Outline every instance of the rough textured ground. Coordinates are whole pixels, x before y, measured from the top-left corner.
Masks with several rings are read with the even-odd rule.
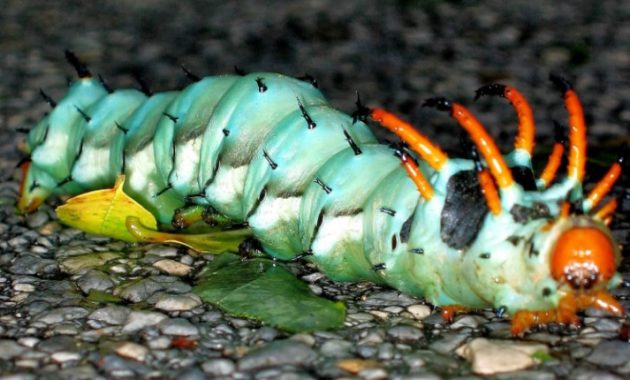
[[[462,316],[448,327],[419,300],[367,284],[333,284],[306,266],[295,267],[316,292],[348,302],[347,327],[338,331],[292,335],[249,321],[232,318],[201,302],[189,292],[194,275],[206,259],[169,247],[129,245],[93,237],[59,226],[49,205],[27,217],[15,215],[17,143],[23,136],[17,130],[30,127],[49,107],[37,95],[41,87],[56,99],[65,91],[65,78],[74,75],[63,59],[63,48],[71,48],[114,87],[135,86],[131,73],[139,73],[155,91],[180,87],[188,82],[177,67],[182,63],[201,76],[231,71],[234,64],[247,71],[264,70],[313,75],[335,106],[350,112],[358,89],[367,103],[383,105],[402,114],[447,148],[456,151],[460,132],[448,117],[420,107],[424,98],[442,94],[470,105],[505,148],[510,144],[516,126],[513,111],[500,99],[485,99],[472,105],[473,90],[493,80],[514,84],[526,94],[535,107],[541,147],[551,142],[553,119],[565,120],[561,99],[545,79],[551,71],[565,74],[575,82],[586,111],[593,151],[605,153],[624,143],[630,122],[630,3],[617,1],[509,1],[453,1],[343,2],[339,1],[265,2],[101,1],[97,2],[4,0],[0,14],[0,129],[4,137],[0,142],[0,374],[20,378],[257,378],[424,378],[481,376],[482,353],[507,352],[511,362],[521,363],[498,378],[627,378],[630,374],[630,344],[619,339],[620,320],[587,312],[584,329],[578,332],[555,328],[528,335],[525,340],[506,340],[508,347],[493,348],[508,332],[508,324],[489,313]],[[614,229],[621,242],[627,242],[629,198],[628,175],[614,192],[623,199]],[[514,351],[535,342],[542,364],[528,363],[529,356]],[[472,364],[454,353],[466,343],[478,356]],[[619,289],[617,293],[629,308],[629,290]]]

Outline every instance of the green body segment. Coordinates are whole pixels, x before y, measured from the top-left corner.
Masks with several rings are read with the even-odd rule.
[[[449,181],[457,172],[473,170],[472,161],[450,158],[438,174],[421,162],[419,166],[432,185],[436,194],[428,201],[423,200],[390,147],[378,144],[366,125],[330,107],[321,93],[308,82],[271,73],[256,73],[245,76],[207,77],[178,92],[159,93],[148,97],[138,91],[122,90],[108,94],[98,82],[86,78],[71,86],[67,96],[28,136],[28,146],[32,154],[32,164],[25,178],[26,196],[71,193],[112,186],[118,173],[126,174],[125,191],[153,213],[161,224],[169,224],[176,210],[188,204],[206,205],[234,220],[247,222],[267,253],[280,259],[291,259],[303,253],[334,280],[355,281],[367,280],[389,285],[410,294],[424,297],[435,305],[457,304],[472,307],[505,306],[507,311],[548,309],[558,304],[557,285],[550,275],[546,233],[542,230],[545,218],[518,224],[507,211],[497,216],[487,213],[475,240],[463,249],[454,249],[441,238],[441,218]],[[502,193],[502,199],[529,207],[534,202],[543,203],[557,216],[557,203],[571,188],[555,190],[559,195],[542,198],[539,192],[526,192],[516,184]],[[80,108],[90,119],[86,120],[76,108]],[[57,185],[70,175],[65,184]]]

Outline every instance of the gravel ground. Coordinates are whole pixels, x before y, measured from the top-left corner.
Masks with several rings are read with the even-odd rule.
[[[572,78],[585,106],[593,151],[604,151],[624,143],[630,122],[630,3],[618,1],[573,1],[569,2],[507,1],[407,1],[373,3],[348,1],[262,2],[105,1],[93,2],[4,0],[0,14],[0,128],[4,137],[0,143],[0,374],[7,378],[180,378],[290,379],[327,378],[474,378],[485,375],[506,378],[546,379],[551,378],[629,378],[630,344],[619,337],[624,321],[587,310],[581,331],[552,328],[530,334],[524,339],[508,339],[509,325],[489,311],[461,316],[450,326],[420,300],[369,284],[334,284],[306,265],[296,264],[294,268],[316,293],[348,303],[346,326],[338,331],[291,335],[251,321],[231,317],[202,302],[190,292],[194,277],[208,258],[167,246],[133,245],[91,236],[61,226],[55,221],[52,202],[26,217],[14,213],[18,176],[13,168],[21,156],[15,146],[24,137],[17,130],[30,127],[48,109],[37,93],[42,87],[54,98],[60,98],[73,71],[63,61],[63,48],[72,49],[115,87],[136,86],[130,74],[139,73],[156,91],[181,87],[188,82],[178,67],[182,63],[200,76],[232,71],[234,64],[247,71],[264,70],[313,75],[335,106],[351,112],[356,89],[369,104],[379,104],[401,113],[448,149],[456,150],[459,134],[448,117],[419,107],[424,98],[441,94],[471,105],[474,89],[493,80],[514,84],[526,94],[535,108],[541,147],[552,141],[552,119],[565,120],[561,99],[545,79],[552,70]],[[505,148],[511,141],[515,124],[513,111],[499,99],[485,99],[471,106]],[[630,224],[626,216],[630,205],[627,174],[614,192],[624,200],[613,229],[621,242],[626,243]],[[630,309],[630,289],[618,289],[616,293]],[[627,278],[630,268],[626,252],[623,270]]]

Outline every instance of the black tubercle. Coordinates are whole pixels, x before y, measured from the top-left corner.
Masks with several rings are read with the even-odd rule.
[[[51,108],[54,108],[57,104],[53,99],[40,88],[40,94],[45,101],[49,104]]]
[[[105,80],[101,75],[102,74],[98,74],[98,78],[100,83],[109,94],[113,93],[113,89],[112,88]]]
[[[316,177],[314,180],[314,182],[318,184],[327,194],[330,194],[332,190],[329,186],[324,183],[320,178]]]
[[[394,216],[396,215],[396,211],[390,208],[384,207],[382,207],[378,210],[381,212],[393,217]]]
[[[302,81],[309,82],[313,87],[318,88],[318,82],[314,77],[307,73],[306,72],[303,76],[297,77],[295,78]]]
[[[75,156],[75,161],[77,161],[79,157],[80,157],[82,153],[84,148],[85,138],[86,137],[82,137],[79,144],[79,148]]]
[[[151,96],[152,92],[147,83],[142,76],[138,73],[133,73],[133,76],[134,80],[138,83],[140,91],[144,93],[147,96]]]
[[[182,64],[180,66],[186,77],[192,81],[193,82],[197,82],[201,80],[201,78],[197,75],[193,73],[186,67]]]
[[[91,117],[88,115],[81,109],[75,105],[76,110],[77,110],[86,122],[89,123],[91,121]]]
[[[452,108],[452,102],[443,97],[433,97],[435,98],[430,98],[426,99],[422,105],[423,107],[427,107],[436,108],[437,110],[450,112]]]
[[[119,123],[116,121],[115,120],[115,124],[117,128],[118,129],[124,133],[125,134],[127,134],[128,130],[128,129],[124,127]]]
[[[479,256],[479,258],[484,259],[490,259],[491,255],[490,253],[484,252],[486,253],[481,253]]]
[[[222,129],[222,133],[223,133],[225,137],[229,136],[230,132],[228,129]]]
[[[356,143],[352,138],[348,132],[344,128],[343,132],[347,142],[348,142],[355,155],[359,155],[363,153]]]
[[[71,175],[68,176],[57,183],[57,187],[61,187],[66,184],[72,181],[73,180]]]
[[[507,312],[507,308],[505,305],[501,305],[503,306],[499,306],[495,311],[495,314],[497,318],[502,318],[504,317],[506,312]]]
[[[29,188],[29,192],[31,192],[35,189],[39,187],[40,187],[40,185],[37,181],[33,181]]]
[[[372,111],[361,102],[360,94],[357,90],[356,92],[356,96],[357,96],[355,103],[356,107],[356,110],[351,114],[352,120],[352,124],[354,124],[359,120],[365,122]]]
[[[550,218],[550,213],[549,209],[544,203],[536,202],[530,207],[518,204],[516,204],[511,208],[510,213],[515,221],[516,222],[522,224],[527,224],[531,219]]]
[[[175,116],[170,114],[171,113],[163,112],[163,115],[169,118],[173,123],[177,123],[178,119],[179,118]]]
[[[76,72],[79,78],[87,78],[91,77],[91,74],[84,63],[78,59],[78,58],[73,52],[69,50],[65,50],[65,57],[68,62],[72,65]]]
[[[163,194],[169,190],[173,187],[171,183],[169,182],[166,187],[157,192],[154,197],[159,197]]]
[[[405,243],[408,241],[410,234],[413,221],[413,218],[414,214],[412,213],[409,217],[403,224],[400,231],[400,237],[401,243]]]
[[[246,72],[242,69],[240,68],[236,65],[234,65],[233,68],[235,73],[240,76],[245,76],[246,74]]]
[[[475,91],[475,96],[474,101],[478,100],[481,96],[505,96],[505,90],[506,86],[502,84],[494,83],[483,86]]]
[[[299,108],[303,117],[307,123],[308,130],[309,129],[313,129],[317,127],[316,123],[315,123],[307,112],[305,108],[299,98],[296,98],[299,106]]]
[[[573,89],[573,85],[567,80],[563,77],[554,73],[550,73],[549,78],[549,80],[553,83],[555,87],[563,93],[564,93],[572,89]]]
[[[256,77],[256,81],[258,88],[259,93],[263,93],[267,91],[268,87],[267,86],[264,82],[262,77],[258,77],[257,79]]]
[[[440,236],[443,242],[453,249],[462,249],[467,247],[474,241],[482,226],[483,220],[488,211],[487,205],[479,184],[477,173],[471,170],[457,172],[448,180],[445,200],[440,219]]]
[[[272,170],[275,170],[278,166],[276,162],[274,162],[267,152],[263,148],[263,155],[269,164]]]
[[[424,249],[422,248],[412,248],[414,249],[410,249],[409,252],[414,254],[423,255],[424,253]]]

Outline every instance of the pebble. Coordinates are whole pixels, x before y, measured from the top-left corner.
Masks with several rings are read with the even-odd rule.
[[[630,355],[630,344],[622,341],[604,341],[596,346],[593,350],[592,353],[585,358],[589,362],[601,366],[608,366],[613,367],[620,366],[628,362]]]
[[[90,290],[107,291],[114,287],[114,283],[109,275],[103,272],[96,270],[90,270],[77,279],[77,284],[78,286],[84,294],[88,294]]]
[[[320,348],[321,354],[330,357],[335,357],[339,358],[349,356],[351,351],[354,346],[351,342],[340,340],[331,340],[324,343]]]
[[[398,341],[406,343],[416,343],[425,336],[424,335],[423,332],[419,329],[415,327],[402,325],[391,327],[387,332],[388,335]]]
[[[235,363],[231,360],[227,359],[213,359],[206,361],[202,364],[202,368],[205,373],[212,376],[227,376],[231,374],[235,371],[236,367]]]
[[[133,311],[130,312],[124,325],[122,329],[122,333],[128,333],[137,331],[141,330],[146,327],[156,325],[168,317],[163,314],[158,312],[144,311]]]
[[[415,305],[412,305],[407,307],[407,311],[416,319],[421,320],[427,317],[431,314],[431,308],[426,305],[419,304]]]
[[[55,324],[76,319],[83,318],[89,314],[89,311],[84,308],[75,306],[73,307],[64,307],[58,308],[43,312],[34,317],[34,321],[47,324]]]
[[[121,356],[127,358],[142,362],[145,361],[149,351],[146,347],[136,343],[132,342],[124,342],[118,346],[115,350],[116,353]]]
[[[546,345],[498,340],[490,340],[483,338],[476,338],[456,350],[456,353],[472,363],[472,369],[474,373],[482,375],[491,375],[504,372],[516,371],[530,367],[538,362],[531,356],[537,352],[548,353],[548,348]]]
[[[181,277],[186,276],[191,272],[192,268],[191,266],[169,259],[163,259],[153,263],[153,267],[154,267],[165,273],[172,275]]]
[[[251,371],[274,366],[285,365],[296,365],[307,366],[315,360],[316,354],[313,350],[306,345],[292,340],[282,340],[272,342],[258,349],[251,351],[244,357],[240,361],[238,365],[238,369],[244,371]]]
[[[151,255],[160,257],[169,258],[177,257],[178,255],[178,249],[175,247],[163,245],[158,245],[148,250],[145,254],[147,255]]]
[[[90,269],[101,266],[112,260],[119,258],[121,255],[110,252],[102,252],[100,253],[91,253],[83,255],[69,257],[61,261],[60,268],[64,273],[73,274],[77,274]]]
[[[52,354],[51,355],[51,359],[56,362],[58,363],[62,363],[70,361],[78,361],[81,357],[81,355],[77,352],[66,352],[62,351],[60,352],[56,352]]]
[[[26,348],[12,340],[4,339],[0,339],[0,359],[4,360],[8,360],[18,356],[23,352]]]
[[[110,325],[121,325],[127,321],[129,316],[131,312],[128,308],[121,306],[112,305],[108,305],[108,306],[95,310],[87,317],[90,319],[104,322]]]
[[[192,324],[187,320],[182,318],[174,318],[172,319],[165,319],[159,323],[159,328],[162,333],[167,335],[184,336],[198,335],[199,331],[197,327]]]
[[[119,291],[114,291],[114,294],[128,301],[135,303],[143,301],[156,292],[165,289],[163,285],[154,281],[150,278],[146,278],[125,286]]]
[[[193,309],[198,306],[202,304],[201,299],[196,294],[188,293],[190,294],[173,295],[169,294],[165,294],[161,295],[155,305],[155,308],[166,311],[184,311]]]

